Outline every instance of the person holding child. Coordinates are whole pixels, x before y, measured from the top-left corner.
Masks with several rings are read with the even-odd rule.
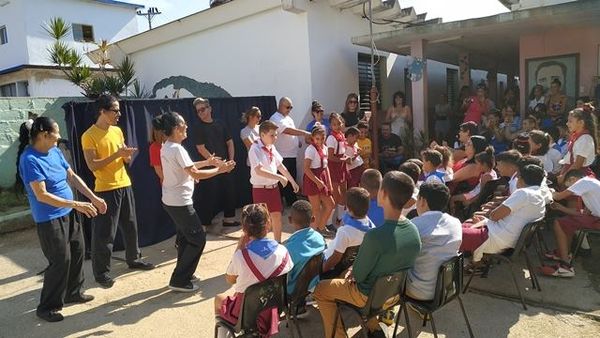
[[[254,203],[264,203],[269,210],[272,221],[272,226],[274,237],[277,242],[281,242],[281,229],[282,225],[281,214],[283,210],[280,194],[279,183],[285,188],[289,182],[294,193],[299,192],[299,187],[283,163],[283,159],[276,149],[274,144],[276,140],[278,126],[270,120],[261,123],[259,129],[260,139],[254,142],[250,148],[248,155],[250,166],[250,182],[252,185],[252,195]]]

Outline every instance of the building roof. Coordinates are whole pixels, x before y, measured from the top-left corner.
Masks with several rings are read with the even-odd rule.
[[[374,34],[374,41],[379,50],[405,55],[410,55],[410,45],[412,41],[421,40],[427,40],[426,58],[450,64],[457,64],[459,53],[469,53],[471,69],[494,69],[502,73],[513,73],[519,69],[519,43],[521,35],[533,34],[562,27],[591,27],[600,25],[600,0],[580,0],[561,4],[509,12],[492,16],[438,24],[426,24],[408,27],[401,29]],[[352,37],[352,43],[370,48],[370,35]]]
[[[144,8],[145,6],[143,5],[119,1],[111,0],[85,0],[88,1],[97,2],[102,4],[118,6],[123,7],[127,7],[135,9]]]

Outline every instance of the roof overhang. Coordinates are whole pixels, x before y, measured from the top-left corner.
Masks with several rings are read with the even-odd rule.
[[[18,72],[22,70],[57,70],[57,71],[61,70],[61,67],[57,65],[44,65],[24,64],[19,65],[3,69],[0,70],[0,76],[14,73]],[[93,72],[102,70],[98,67],[89,67]],[[112,72],[116,70],[108,68],[103,71]]]
[[[89,1],[96,2],[104,4],[109,5],[124,7],[128,8],[137,9],[144,8],[145,6],[144,5],[131,3],[119,1],[111,0],[86,0]]]
[[[424,24],[391,31],[374,34],[374,39],[376,46],[380,50],[402,55],[410,55],[410,45],[412,41],[421,40],[427,40],[425,53],[427,58],[450,64],[457,64],[460,53],[469,53],[471,69],[480,69],[495,70],[501,73],[515,73],[519,68],[519,43],[521,35],[538,33],[562,27],[587,27],[600,25],[600,1],[594,0],[581,0],[563,4],[510,12],[487,17],[437,24]],[[352,43],[361,46],[370,47],[370,35],[352,37]]]

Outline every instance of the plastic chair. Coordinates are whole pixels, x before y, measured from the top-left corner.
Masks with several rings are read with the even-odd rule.
[[[434,336],[437,338],[437,332],[433,316],[433,313],[455,299],[459,301],[460,307],[469,332],[470,338],[474,337],[460,294],[462,289],[463,279],[463,257],[460,253],[458,256],[452,258],[441,265],[438,271],[434,299],[430,301],[423,301],[405,297],[405,302],[413,307],[421,313],[425,315],[423,321],[423,326],[425,326],[428,319],[431,321],[431,325]],[[396,326],[399,324],[400,312],[396,319]]]
[[[306,263],[298,275],[294,291],[289,297],[288,302],[288,313],[294,313],[294,309],[305,300],[306,297],[309,293],[309,288],[311,281],[321,274],[324,257],[323,253],[319,253],[311,258]],[[297,316],[292,316],[293,323],[298,333],[299,337],[302,337],[300,328],[297,322]]]
[[[286,314],[286,318],[289,324],[289,311],[287,311],[287,293],[286,289],[287,273],[277,277],[269,279],[251,286],[246,289],[242,303],[239,317],[237,323],[234,325],[225,320],[221,316],[216,316],[215,331],[215,338],[218,338],[218,331],[219,327],[223,327],[235,337],[241,336],[246,337],[259,336],[257,322],[260,312],[264,309],[274,307],[278,308],[278,314],[285,310]],[[294,337],[294,331],[290,328],[291,335]]]
[[[469,215],[476,211],[481,209],[482,205],[488,202],[493,198],[495,193],[499,186],[506,185],[508,184],[508,179],[505,177],[500,177],[500,178],[486,182],[486,183],[481,190],[476,202],[470,205],[469,210]]]
[[[521,255],[525,255],[526,264],[531,276],[532,287],[540,292],[541,290],[535,271],[532,266],[531,261],[527,252],[527,248],[529,247],[538,228],[538,227],[543,226],[544,219],[541,219],[525,225],[523,229],[516,245],[515,248],[509,248],[500,253],[494,254],[484,254],[484,258],[496,259],[505,262],[509,264],[512,277],[515,288],[517,291],[523,307],[526,311],[527,309],[520,287],[519,287],[513,267],[516,259]],[[462,293],[466,293],[475,274],[472,273]],[[488,270],[491,263],[490,259],[484,259],[486,266]]]
[[[332,337],[334,337],[337,328],[338,316],[345,331],[345,325],[340,310],[344,307],[351,309],[360,317],[363,336],[368,338],[368,331],[367,324],[368,320],[382,313],[387,309],[399,304],[401,305],[400,312],[405,308],[405,304],[402,298],[404,291],[407,269],[396,273],[379,277],[373,287],[371,291],[364,307],[360,307],[343,301],[336,300],[336,311]],[[396,297],[394,302],[384,309],[385,302]],[[407,322],[407,327],[410,333],[410,327],[408,323],[408,314],[405,310],[405,315]],[[397,327],[397,322],[393,336],[396,337]]]
[[[345,271],[352,266],[355,260],[359,250],[360,246],[347,247],[340,261],[334,268],[329,271],[324,272],[320,275],[322,280],[329,279],[333,279],[337,278]]]
[[[577,256],[578,252],[580,249],[584,239],[587,235],[592,234],[599,235],[600,237],[600,229],[578,229],[578,234],[576,238],[576,244],[573,250],[572,251],[572,255],[573,259]]]

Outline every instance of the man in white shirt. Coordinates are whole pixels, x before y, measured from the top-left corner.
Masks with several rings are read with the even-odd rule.
[[[297,172],[297,165],[296,161],[299,149],[302,145],[301,141],[297,136],[308,137],[312,134],[309,132],[296,128],[293,120],[289,114],[293,108],[291,99],[287,97],[282,97],[279,102],[278,107],[278,111],[271,116],[270,120],[278,126],[278,138],[274,144],[283,158],[283,164],[289,171],[292,177],[296,180]],[[282,187],[282,194],[286,200],[287,205],[290,206],[297,200],[296,196],[291,186],[287,185],[286,187]]]

